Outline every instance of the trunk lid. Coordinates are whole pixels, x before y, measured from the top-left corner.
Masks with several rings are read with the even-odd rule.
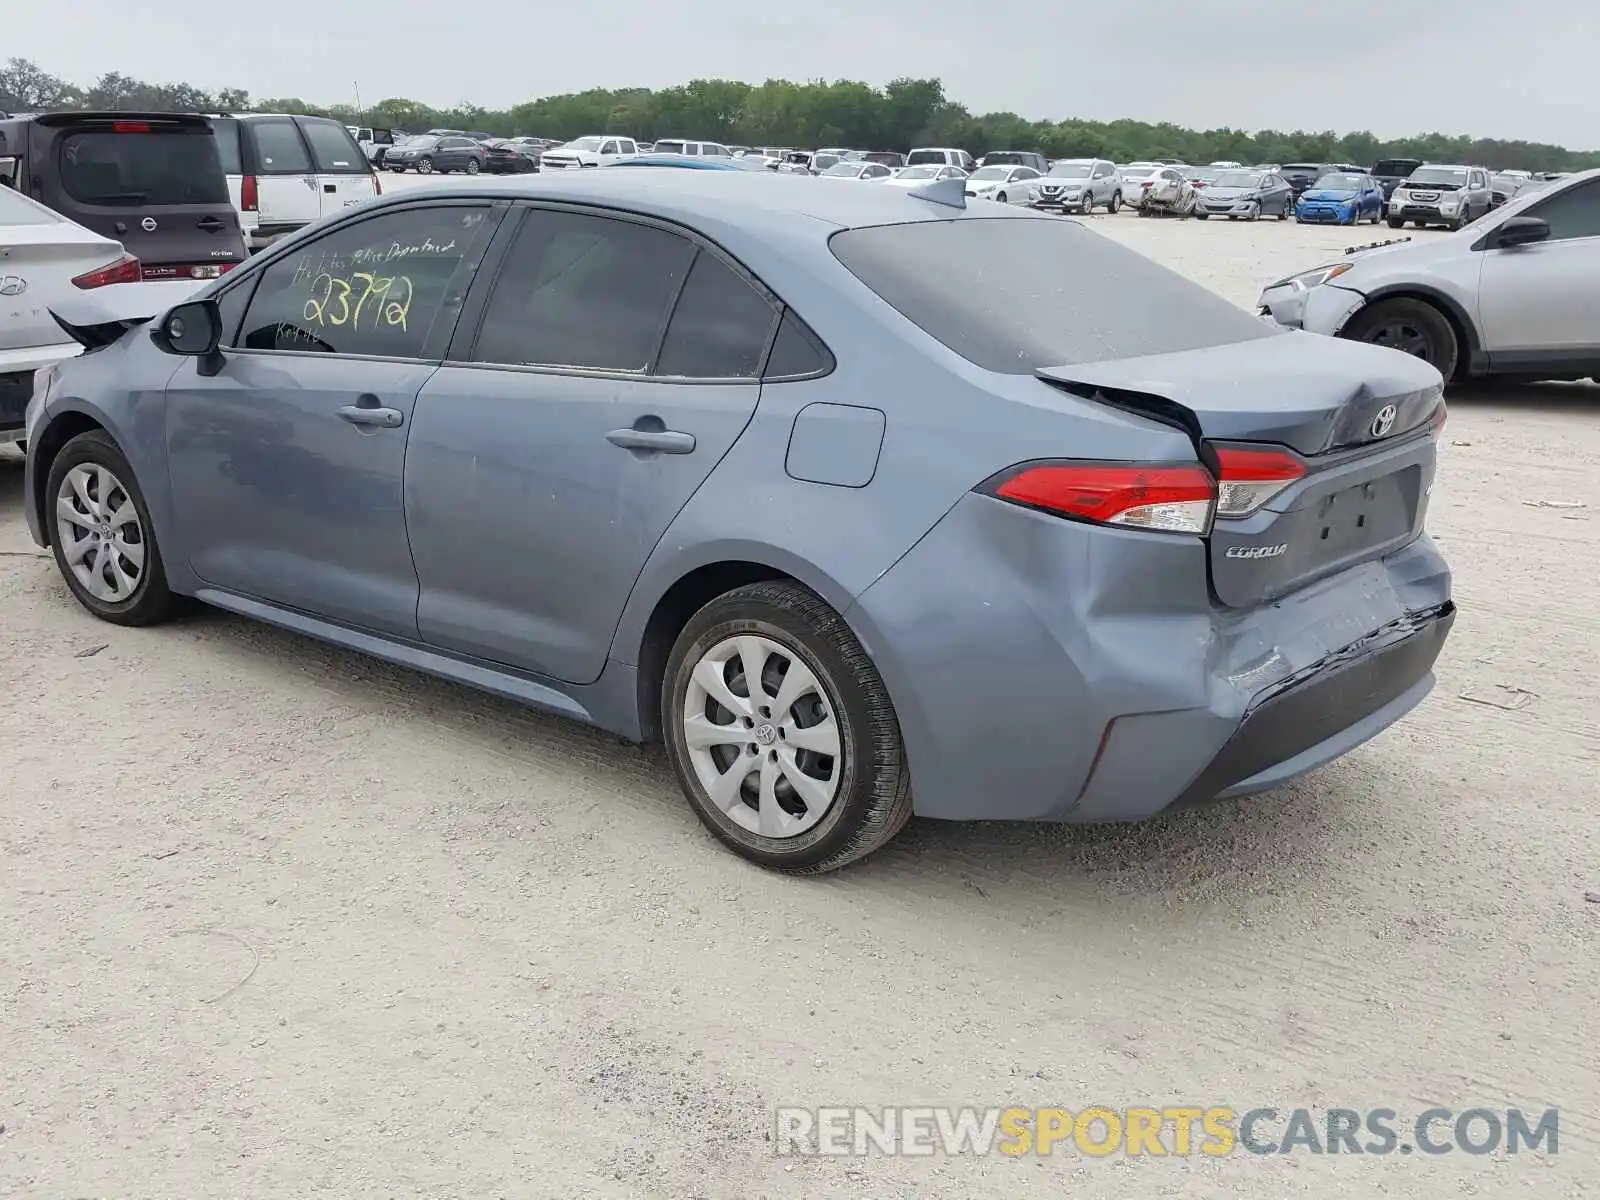
[[[0,351],[63,344],[62,331],[49,314],[52,307],[69,300],[80,291],[72,284],[72,278],[112,264],[123,256],[122,246],[63,221],[50,224],[0,227]]]
[[[1219,450],[1278,448],[1289,451],[1303,473],[1254,512],[1239,518],[1218,516],[1208,537],[1212,590],[1221,604],[1237,608],[1259,605],[1353,564],[1387,555],[1422,534],[1436,461],[1435,428],[1443,413],[1442,379],[1423,361],[1384,348],[1301,333],[1287,333],[1278,337],[1169,355],[1041,369],[1039,377],[1072,393],[1186,429],[1202,458],[1215,472]]]

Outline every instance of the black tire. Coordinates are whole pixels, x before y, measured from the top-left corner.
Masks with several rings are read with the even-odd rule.
[[[477,159],[473,158],[468,160],[465,170],[468,175],[477,175],[481,168]]]
[[[434,164],[431,158],[426,156],[417,161],[416,168],[419,174],[430,174],[434,173]]]
[[[774,581],[746,585],[712,600],[689,620],[675,643],[664,672],[661,699],[662,727],[669,761],[690,804],[711,833],[735,853],[763,867],[796,874],[813,874],[833,870],[873,852],[894,837],[912,815],[910,780],[900,730],[891,699],[874,664],[838,613],[813,592],[795,583]],[[712,804],[692,764],[683,730],[687,689],[697,663],[719,643],[739,634],[757,634],[777,643],[808,667],[823,690],[837,724],[842,750],[836,769],[842,772],[835,797],[821,820],[809,830],[789,838],[767,838],[742,827]]]
[[[126,626],[149,626],[169,620],[181,606],[181,600],[169,590],[147,505],[132,468],[112,438],[101,430],[90,430],[71,439],[56,456],[47,477],[45,522],[50,523],[52,547],[59,571],[75,599],[92,614],[109,623]],[[77,466],[93,463],[107,468],[121,484],[138,517],[146,555],[143,574],[128,600],[110,603],[93,596],[82,585],[66,560],[67,549],[54,517],[56,499],[67,473]]]
[[[1447,381],[1455,377],[1459,364],[1459,341],[1452,325],[1444,313],[1426,301],[1403,297],[1378,302],[1357,313],[1340,332],[1340,337],[1392,347],[1422,358],[1438,369]]]
[[[1008,198],[1006,192],[998,192],[995,198],[998,203],[1008,203]]]
[[[1197,220],[1205,220],[1209,219],[1210,214],[1206,213],[1196,213],[1195,215]]]
[[[1391,229],[1402,229],[1405,225],[1406,221],[1402,218],[1389,217],[1386,222]]]
[[[1114,215],[1118,213],[1122,206],[1122,194],[1120,190],[1114,190],[1107,207],[1108,214]]]

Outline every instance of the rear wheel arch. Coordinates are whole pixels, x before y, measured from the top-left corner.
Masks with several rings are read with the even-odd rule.
[[[74,410],[62,413],[48,423],[31,439],[34,465],[33,494],[29,499],[39,520],[39,525],[48,546],[53,538],[46,505],[48,477],[55,460],[64,446],[74,438],[84,433],[96,430],[110,434],[101,423],[85,413]]]
[[[1425,303],[1438,310],[1450,325],[1457,339],[1459,350],[1456,378],[1474,373],[1482,357],[1481,342],[1474,324],[1458,303],[1448,296],[1431,288],[1412,285],[1396,285],[1373,291],[1367,295],[1364,303],[1347,317],[1339,333],[1349,328],[1358,316],[1385,301],[1407,299]]]

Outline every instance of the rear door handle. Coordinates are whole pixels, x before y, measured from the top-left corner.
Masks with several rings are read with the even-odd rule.
[[[625,449],[673,454],[689,454],[696,448],[696,440],[693,435],[677,431],[624,428],[610,431],[605,436],[610,443]]]
[[[385,407],[370,407],[359,405],[346,405],[337,410],[340,418],[353,425],[384,428],[397,428],[403,424],[403,415],[399,410]]]

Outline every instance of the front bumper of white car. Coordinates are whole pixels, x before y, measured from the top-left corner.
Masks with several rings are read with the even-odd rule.
[[[1330,284],[1307,288],[1293,280],[1264,289],[1259,301],[1258,312],[1281,326],[1332,336],[1339,332],[1352,315],[1364,305],[1365,298],[1361,293]]]

